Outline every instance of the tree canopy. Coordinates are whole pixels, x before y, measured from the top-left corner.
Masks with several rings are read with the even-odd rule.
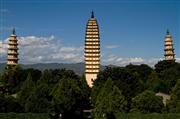
[[[146,90],[146,91],[143,92],[132,99],[132,110],[130,111],[139,111],[143,113],[161,112],[164,105],[162,101],[162,97],[156,96],[154,92]]]
[[[74,119],[72,118],[84,119],[83,110],[93,110],[93,117],[97,119],[106,118],[110,119],[115,119],[114,113],[119,112],[127,112],[136,111],[144,113],[149,113],[156,112],[161,113],[162,111],[173,112],[180,112],[180,102],[179,104],[180,96],[179,88],[180,86],[180,63],[165,61],[159,61],[155,66],[155,68],[152,68],[144,64],[140,65],[136,65],[130,64],[124,67],[107,67],[102,71],[98,75],[96,80],[94,81],[92,89],[88,87],[87,83],[84,76],[80,76],[76,75],[73,71],[64,69],[47,69],[43,71],[35,69],[23,69],[19,66],[9,69],[7,69],[0,73],[0,112],[24,112],[43,113],[47,113],[56,119],[61,113],[61,118],[66,119]],[[162,102],[162,98],[154,95],[158,92],[166,93],[171,95],[171,100],[167,101],[168,102],[165,108]]]
[[[118,87],[115,84],[114,86],[114,82],[110,79],[108,79],[105,83],[97,97],[95,105],[94,114],[94,118],[97,119],[104,119],[106,117],[107,119],[108,114],[112,114],[118,112],[124,112],[127,105],[127,102],[125,98],[122,94]]]
[[[171,96],[171,100],[169,102],[168,107],[170,112],[172,112],[179,113],[180,111],[180,79],[178,79],[178,80],[172,91]]]

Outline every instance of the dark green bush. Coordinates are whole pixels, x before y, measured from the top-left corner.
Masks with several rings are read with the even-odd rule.
[[[169,113],[165,114],[153,113],[149,114],[135,113],[116,113],[116,119],[180,119],[180,113]]]
[[[0,119],[50,119],[49,114],[43,113],[0,113]]]

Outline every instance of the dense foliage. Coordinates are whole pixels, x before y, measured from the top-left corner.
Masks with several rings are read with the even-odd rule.
[[[119,112],[123,112],[125,109],[127,105],[127,102],[119,89],[115,84],[114,86],[114,82],[110,79],[108,79],[105,83],[103,87],[99,90],[101,90],[99,94],[98,93],[97,98],[94,111],[94,118],[97,119],[102,119],[107,118],[108,115],[111,114],[111,117],[114,113]]]
[[[162,102],[162,97],[158,97],[154,94],[159,92],[163,93],[168,94],[174,94],[174,90],[172,93],[172,90],[180,76],[180,64],[173,61],[160,61],[155,65],[155,69],[143,64],[141,65],[134,65],[130,64],[125,67],[108,67],[103,71],[99,73],[97,80],[95,80],[94,85],[92,89],[92,94],[91,96],[93,105],[95,105],[95,110],[97,107],[97,101],[99,101],[104,107],[108,106],[108,103],[104,103],[104,101],[100,101],[98,99],[98,95],[102,93],[102,89],[106,82],[109,78],[113,81],[115,86],[121,91],[127,102],[126,108],[124,108],[120,111],[130,112],[131,111],[136,111],[144,113],[149,113],[158,112],[158,113],[170,111],[172,107],[164,107],[163,103]],[[175,105],[179,107],[177,104],[177,98],[175,102],[174,100]],[[103,110],[101,113],[105,113]],[[106,87],[109,88],[110,91],[110,87]],[[104,98],[100,99],[103,100]],[[121,95],[118,96],[121,97]],[[102,96],[105,97],[107,96]]]
[[[168,105],[169,109],[170,112],[179,113],[180,111],[180,80],[179,78],[175,86],[172,91],[171,96],[171,100],[170,100]]]
[[[161,89],[163,90],[159,90],[166,93],[170,93],[172,90],[172,89],[175,85],[177,81],[178,78],[179,80],[180,76],[180,63],[176,63],[175,61],[168,61],[164,60],[166,61],[161,61],[156,64],[155,66],[155,70],[159,78],[162,82],[161,84],[165,87]]]
[[[163,114],[155,113],[146,114],[138,113],[127,113],[129,114],[125,113],[117,113],[116,115],[116,119],[180,119],[180,113],[167,113]]]
[[[87,90],[84,88],[83,87],[83,82],[82,84],[81,80],[73,79],[68,78],[70,79],[62,79],[56,84],[51,93],[53,98],[53,104],[55,108],[54,107],[56,113],[60,113],[65,116],[64,117],[68,119],[75,118],[81,118],[80,115],[82,115],[82,109],[84,109],[88,106],[89,102],[89,97],[88,93],[84,92]]]
[[[47,70],[41,71],[34,69],[23,69],[18,66],[11,69],[7,69],[0,73],[0,112],[3,113],[13,112],[18,113],[47,113],[52,118],[73,119],[75,118],[80,119],[84,119],[90,116],[84,116],[83,110],[92,110],[92,117],[96,119],[106,118],[110,119],[114,119],[116,117],[116,113],[120,112],[127,113],[131,112],[152,113],[156,112],[160,113],[165,112],[173,112],[177,113],[180,112],[180,68],[180,64],[173,61],[159,61],[155,66],[155,68],[152,68],[145,64],[139,65],[134,65],[130,64],[125,67],[108,67],[99,73],[98,77],[94,82],[93,88],[89,88],[85,80],[84,76],[80,76],[76,75],[73,71],[64,69]],[[162,98],[155,95],[158,91],[164,93],[171,95],[171,99],[167,101],[167,105],[165,107],[162,102]]]
[[[144,90],[144,88],[142,84],[137,78],[136,76],[132,74],[125,68],[117,67],[111,68],[107,67],[102,73],[101,71],[98,77],[96,81],[95,79],[93,90],[92,88],[92,101],[95,105],[97,98],[99,92],[100,94],[101,88],[108,78],[112,79],[114,81],[114,85],[115,85],[122,91],[122,95],[124,95],[128,103],[126,109],[125,107],[125,111],[129,111],[130,109],[131,102],[131,98],[135,96]]]
[[[46,113],[50,114],[50,116],[55,118],[61,114],[64,119],[70,119],[75,117],[79,118],[84,116],[82,113],[84,109],[89,108],[90,103],[89,99],[90,95],[90,89],[86,83],[85,79],[82,77],[80,77],[70,70],[60,69],[50,70],[46,70],[42,72],[38,70],[32,69],[22,69],[18,66],[11,69],[5,70],[1,75],[1,88],[0,99],[1,103],[0,108],[0,112],[22,112],[29,113],[27,112],[38,113]],[[19,81],[15,86],[13,80]]]
[[[147,91],[145,91],[142,93],[138,95],[132,99],[132,111],[138,111],[144,113],[149,113],[156,112],[160,113],[163,108],[164,105],[162,101],[162,97],[156,96],[154,92],[146,90]]]
[[[49,115],[44,113],[37,113],[39,114],[35,113],[0,113],[0,119],[51,119]]]

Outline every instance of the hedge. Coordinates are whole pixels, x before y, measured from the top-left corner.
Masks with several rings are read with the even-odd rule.
[[[154,113],[147,114],[137,113],[127,113],[129,114],[125,113],[118,113],[114,116],[116,116],[116,119],[180,119],[180,113],[168,113],[164,114]]]
[[[49,114],[43,113],[0,113],[0,119],[50,119]]]

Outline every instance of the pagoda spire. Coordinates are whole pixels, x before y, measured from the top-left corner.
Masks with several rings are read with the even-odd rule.
[[[166,35],[170,35],[170,33],[168,29],[167,30]]]
[[[13,28],[12,34],[15,35],[16,33],[15,28]]]
[[[94,12],[92,10],[91,14],[91,18],[94,18]]]

